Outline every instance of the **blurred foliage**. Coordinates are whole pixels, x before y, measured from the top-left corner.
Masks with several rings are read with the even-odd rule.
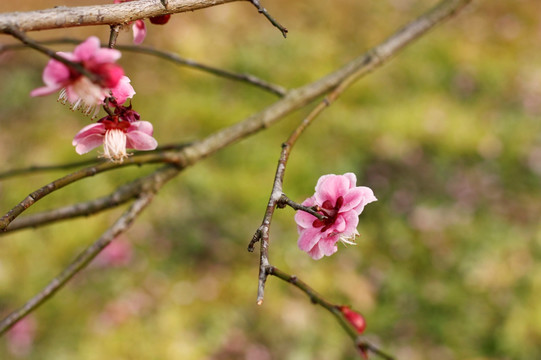
[[[331,301],[350,305],[368,318],[367,337],[401,359],[541,359],[541,121],[541,2],[521,0],[511,2],[475,2],[458,16],[412,45],[388,64],[360,81],[310,127],[294,149],[285,178],[285,192],[298,202],[311,195],[320,174],[356,172],[361,184],[372,187],[379,201],[368,206],[361,216],[358,245],[316,262],[297,249],[292,210],[278,211],[271,232],[271,262],[303,279]],[[34,339],[26,348],[15,333],[0,341],[0,359],[250,359],[358,359],[349,339],[329,314],[311,305],[305,295],[275,278],[269,279],[264,306],[255,306],[258,257],[245,250],[263,215],[282,141],[309,110],[304,108],[274,127],[234,145],[187,170],[165,188],[129,232],[116,241],[123,245],[109,258],[100,258],[32,316],[25,331]],[[151,26],[145,43],[227,69],[251,73],[287,87],[298,86],[321,77],[371,47],[436,2],[424,0],[356,1],[263,1],[263,5],[290,30],[287,41],[248,3],[237,3],[174,16],[166,26]],[[128,53],[120,60],[136,89],[134,107],[155,125],[155,135],[161,144],[195,140],[242,119],[274,101],[275,97],[248,86],[217,78],[146,56]],[[29,98],[28,91],[41,85],[41,73],[47,58],[27,50],[0,54],[0,161],[6,169],[79,160],[70,143],[73,135],[89,121],[55,102],[55,97]],[[118,209],[100,215],[13,234],[0,238],[0,313],[5,314],[31,297],[110,225],[122,211]],[[30,213],[107,194],[117,186],[153,170],[151,166],[98,175],[75,184],[34,205]],[[38,186],[63,175],[59,172],[0,181],[0,204],[3,214]],[[92,3],[96,1],[33,1],[0,3],[0,12]],[[34,38],[97,35],[107,40],[107,26],[31,33]],[[131,32],[122,32],[119,42],[131,43]],[[15,42],[4,35],[2,43]],[[67,51],[73,46],[56,46]]]

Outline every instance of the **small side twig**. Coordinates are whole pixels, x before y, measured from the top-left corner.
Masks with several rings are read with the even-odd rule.
[[[50,298],[66,284],[70,279],[87,266],[94,257],[95,257],[116,237],[127,230],[133,221],[151,201],[154,195],[153,193],[144,193],[132,205],[99,239],[87,248],[70,264],[44,288],[21,307],[8,315],[0,321],[0,336],[12,327],[20,320],[37,308]]]
[[[278,201],[276,205],[279,208],[284,208],[286,205],[298,211],[298,210],[306,212],[314,216],[320,220],[323,220],[327,218],[326,216],[321,214],[317,212],[319,210],[317,206],[311,207],[307,207],[295,202],[291,200],[284,194],[283,193],[281,197]]]
[[[121,29],[121,25],[117,24],[115,25],[111,25],[110,28],[110,35],[108,45],[108,47],[112,49],[113,48],[116,46],[116,43],[120,29]]]
[[[285,39],[287,36],[288,30],[272,17],[264,7],[262,7],[259,0],[249,0],[257,9],[259,13],[263,14],[269,21],[272,25],[279,29]]]
[[[340,306],[332,303],[327,300],[307,284],[296,276],[288,274],[274,266],[268,266],[266,269],[266,274],[274,276],[295,286],[307,295],[312,303],[321,306],[331,313],[355,343],[356,347],[365,351],[369,351],[386,360],[393,360],[393,357],[372,344],[365,341],[345,318],[343,314],[340,310]]]

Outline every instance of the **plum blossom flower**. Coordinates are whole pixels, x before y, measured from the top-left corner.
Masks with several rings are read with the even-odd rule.
[[[139,19],[134,21],[132,26],[133,38],[133,42],[138,45],[142,43],[146,37],[147,31],[146,26],[144,21]],[[170,18],[170,14],[156,16],[150,18],[150,23],[155,24],[162,25],[167,23]],[[115,4],[132,1],[134,0],[114,0]]]
[[[153,133],[153,127],[151,123],[147,121],[140,121],[140,115],[131,109],[131,105],[128,107],[117,105],[116,106],[114,115],[109,115],[97,121],[97,123],[86,126],[77,133],[73,140],[72,145],[76,147],[77,154],[83,154],[103,144],[104,151],[102,156],[114,162],[121,162],[129,156],[126,149],[147,150],[154,150],[157,146],[157,141],[152,137]]]
[[[341,241],[348,244],[354,244],[355,237],[359,235],[357,231],[358,217],[363,210],[365,205],[377,200],[370,188],[362,186],[356,186],[356,176],[352,172],[341,175],[330,174],[320,177],[315,188],[315,194],[301,204],[307,207],[313,207],[326,218],[321,220],[305,211],[297,211],[295,218],[299,234],[298,245],[301,250],[305,251],[314,259],[320,259],[324,256],[329,256],[337,251],[336,242]]]
[[[100,43],[98,37],[92,36],[76,47],[73,52],[61,52],[57,54],[72,62],[81,64],[88,72],[95,75],[96,79],[90,79],[71,67],[54,59],[50,60],[44,70],[42,76],[45,86],[33,90],[29,95],[34,96],[41,96],[50,94],[60,90],[59,100],[64,103],[69,102],[74,110],[80,107],[84,113],[90,114],[96,106],[102,104],[105,98],[110,96],[110,91],[129,97],[135,93],[123,71],[122,67],[114,63],[122,54],[117,50],[100,47]]]

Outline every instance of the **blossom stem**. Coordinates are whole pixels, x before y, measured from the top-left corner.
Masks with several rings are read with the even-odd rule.
[[[331,303],[318,293],[306,283],[294,275],[291,275],[281,270],[274,266],[269,265],[266,269],[266,274],[274,276],[295,286],[307,295],[313,304],[319,305],[329,311],[333,315],[355,343],[358,348],[364,350],[371,352],[386,360],[393,360],[394,358],[372,344],[365,341],[349,323],[340,309],[340,306]]]
[[[38,51],[43,53],[51,58],[60,62],[69,67],[88,78],[95,83],[100,80],[98,76],[86,70],[81,64],[70,61],[59,55],[52,50],[36,42],[25,35],[25,33],[12,26],[6,29],[6,33],[8,33],[19,40],[26,45]]]
[[[327,217],[317,212],[317,208],[316,206],[310,207],[303,206],[303,205],[295,202],[290,199],[284,194],[282,194],[281,198],[278,200],[277,205],[278,208],[283,208],[287,205],[298,211],[299,210],[304,211],[314,216],[320,220],[324,220],[328,218]]]
[[[272,17],[264,7],[262,7],[259,0],[250,0],[251,3],[257,8],[258,12],[264,15],[269,21],[272,25],[279,29],[285,39],[287,36],[288,30]]]
[[[117,24],[115,25],[111,25],[110,28],[111,29],[110,34],[108,45],[108,47],[112,49],[113,48],[116,46],[116,42],[121,26]]]

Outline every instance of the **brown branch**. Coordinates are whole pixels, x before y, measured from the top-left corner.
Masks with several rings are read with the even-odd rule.
[[[9,27],[14,26],[23,32],[73,27],[95,25],[109,25],[124,24],[132,21],[157,16],[192,11],[236,1],[245,1],[243,0],[168,0],[166,8],[162,2],[155,0],[140,0],[126,3],[73,7],[59,6],[51,9],[23,12],[16,12],[0,14],[0,33],[5,33]]]
[[[270,83],[253,75],[245,73],[237,73],[204,64],[188,58],[184,58],[175,53],[155,49],[151,47],[139,45],[115,45],[115,48],[122,51],[127,51],[155,56],[171,62],[205,72],[228,79],[247,83],[274,94],[281,97],[287,93],[287,89],[279,85]],[[39,44],[80,44],[83,40],[70,38],[58,38],[39,42]],[[17,44],[0,45],[0,53],[9,50],[19,50],[27,48],[23,45]],[[108,44],[102,44],[103,47]]]
[[[260,1],[261,0],[249,0],[257,9],[259,13],[263,14],[272,25],[278,29],[279,29],[285,39],[287,36],[288,30],[272,17],[265,8],[261,6]]]
[[[139,194],[155,190],[155,184],[162,184],[176,176],[181,169],[177,167],[164,167],[147,176],[135,180],[119,187],[109,195],[89,201],[58,208],[24,217],[15,219],[4,232],[0,232],[0,236],[4,235],[11,232],[24,229],[29,227],[33,228],[63,220],[92,215],[105,210],[119,206],[139,196]]]
[[[341,306],[331,303],[318,293],[306,283],[296,276],[288,274],[274,266],[269,266],[265,268],[267,275],[272,275],[293,285],[305,293],[313,304],[319,305],[331,313],[354,342],[357,347],[364,350],[367,350],[387,360],[393,360],[394,358],[378,348],[362,339],[357,331],[347,320],[340,309]]]
[[[138,165],[152,163],[168,163],[175,164],[180,167],[184,166],[182,160],[177,153],[165,152],[151,154],[142,154],[136,157],[130,157],[122,163],[104,162],[74,172],[52,182],[36,190],[30,194],[18,204],[6,213],[0,220],[0,231],[5,231],[11,222],[27,209],[41,199],[53,192],[82,179],[88,177],[107,171],[126,166],[133,165]]]
[[[151,201],[154,195],[153,193],[143,193],[141,196],[99,239],[86,249],[70,264],[44,288],[21,307],[10,314],[0,321],[0,336],[12,327],[20,320],[41,305],[50,298],[58,291],[74,276],[88,265],[92,259],[96,256],[116,237],[127,230],[133,221]]]
[[[321,220],[327,219],[327,216],[323,215],[322,214],[317,212],[319,207],[318,206],[308,207],[304,206],[301,204],[295,202],[290,199],[284,194],[282,194],[281,198],[277,201],[276,206],[279,208],[284,208],[285,206],[289,206],[294,209],[298,211],[299,210],[306,212]]]
[[[98,158],[62,164],[39,166],[36,165],[18,169],[14,169],[3,172],[0,172],[0,180],[2,180],[18,176],[36,173],[45,172],[64,170],[89,165],[95,165],[108,162],[108,160]],[[125,164],[117,164],[121,166],[132,165],[142,165],[146,163],[167,162],[172,162],[171,154],[165,152],[169,152],[172,150],[177,151],[189,145],[191,143],[180,143],[161,146],[152,151],[139,152],[135,152],[133,156],[128,159]]]

